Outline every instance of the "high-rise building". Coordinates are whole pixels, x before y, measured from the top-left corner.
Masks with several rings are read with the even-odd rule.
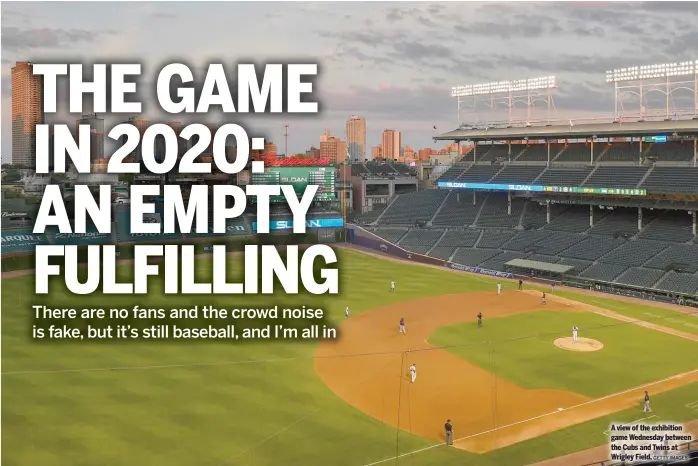
[[[12,95],[12,164],[35,166],[36,152],[36,125],[44,123],[43,98],[43,76],[33,74],[33,64],[29,62],[17,62],[11,71]]]
[[[320,157],[329,159],[332,164],[339,164],[344,163],[347,159],[347,146],[346,142],[332,136],[327,136],[326,140],[320,142]]]
[[[321,136],[320,137],[320,142],[327,142],[329,137],[330,137],[330,131],[329,129],[325,129],[325,130]]]
[[[382,158],[389,160],[396,160],[400,157],[401,139],[401,135],[399,131],[394,130],[390,129],[385,129],[382,135]]]
[[[381,144],[372,147],[371,152],[371,160],[375,160],[383,158],[382,157],[382,153],[383,153]]]
[[[349,155],[351,162],[363,162],[366,158],[366,120],[363,118],[355,115],[346,121],[346,139]]]
[[[92,165],[96,161],[104,159],[104,119],[95,114],[86,114],[76,121],[76,139],[78,143],[82,143],[79,139],[79,125],[90,125],[90,160]]]
[[[133,159],[134,162],[142,162],[142,138],[146,130],[150,126],[150,122],[142,118],[138,117],[131,117],[125,122],[134,126],[139,130],[140,136],[140,140],[136,149],[129,154],[129,157]],[[120,137],[120,144],[122,145],[126,144],[128,138],[125,135]]]

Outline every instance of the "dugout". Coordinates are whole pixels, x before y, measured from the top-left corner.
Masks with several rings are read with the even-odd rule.
[[[521,276],[534,276],[539,278],[543,278],[559,280],[563,275],[567,275],[576,268],[570,265],[559,264],[520,259],[514,259],[505,263],[505,271]]]

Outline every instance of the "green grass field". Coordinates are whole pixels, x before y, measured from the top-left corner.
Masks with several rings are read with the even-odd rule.
[[[451,352],[486,370],[527,389],[539,389],[548,388],[572,391],[592,398],[604,396],[698,368],[698,343],[638,326],[625,324],[617,320],[591,313],[556,312],[554,308],[550,310],[488,319],[482,329],[478,329],[476,323],[467,323],[439,328],[429,339],[430,344],[446,347]],[[602,350],[589,353],[555,350],[553,343],[556,338],[571,336],[571,328],[576,325],[580,328],[580,336],[599,340],[605,345]],[[676,354],[684,355],[677,359]]]
[[[50,299],[33,296],[33,276],[2,280],[2,466],[133,466],[212,466],[315,465],[360,466],[433,445],[430,441],[391,428],[367,416],[340,400],[315,376],[312,359],[314,342],[261,342],[241,344],[203,343],[44,343],[30,340],[31,305],[99,307],[162,306],[182,308],[198,303],[224,307],[262,305],[273,300],[260,297],[172,297],[153,293],[142,298],[95,295],[77,298],[54,288]],[[323,307],[335,322],[342,318],[345,305],[355,314],[389,303],[442,294],[494,289],[492,279],[393,262],[345,250],[339,252],[342,282],[339,296],[328,298],[305,296],[275,300],[279,303],[303,303]],[[399,465],[521,465],[601,444],[609,418],[592,421],[482,456],[443,448],[434,448],[399,460]],[[682,406],[698,397],[697,383],[654,398],[653,408],[676,422],[698,416]],[[655,374],[673,371],[670,352],[688,357],[686,342],[638,327],[638,337],[661,347],[666,359]],[[390,279],[397,281],[398,293],[386,293]],[[203,276],[210,267],[207,259],[197,262]],[[615,420],[632,419],[636,412],[615,414]],[[631,355],[622,374],[624,378],[637,359]],[[550,379],[550,383],[571,384],[575,379]],[[588,378],[596,378],[593,365]],[[469,337],[451,336],[461,342]],[[621,364],[615,360],[607,369]]]

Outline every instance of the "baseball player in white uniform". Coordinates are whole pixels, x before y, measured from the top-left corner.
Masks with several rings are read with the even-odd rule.
[[[577,326],[574,326],[572,330],[573,340],[574,342],[578,341],[578,330],[579,330]]]
[[[395,281],[393,280],[391,280],[390,284],[391,288],[391,291],[395,291]]]
[[[498,283],[497,286],[497,294],[500,295],[501,293],[501,283]]]
[[[416,363],[414,363],[410,366],[410,370],[411,378],[412,383],[415,383],[416,377],[417,376]]]
[[[347,306],[345,310],[345,319],[348,319],[349,317],[349,307]]]

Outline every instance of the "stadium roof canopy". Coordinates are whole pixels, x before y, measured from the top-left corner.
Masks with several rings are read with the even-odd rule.
[[[688,120],[654,121],[638,122],[598,123],[574,125],[531,126],[525,127],[467,128],[459,129],[433,137],[434,140],[469,141],[512,140],[531,139],[573,139],[592,138],[667,135],[677,134],[687,136],[698,135],[698,119]]]
[[[504,264],[508,266],[532,270],[564,274],[575,268],[574,266],[557,264],[521,259],[514,259]]]

